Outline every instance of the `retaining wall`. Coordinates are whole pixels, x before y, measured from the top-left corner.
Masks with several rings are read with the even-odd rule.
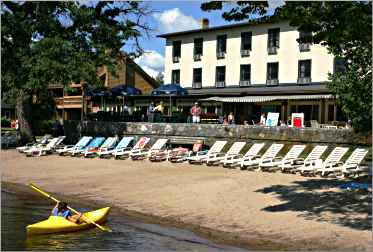
[[[178,136],[185,137],[202,137],[206,138],[206,144],[211,145],[215,140],[224,139],[231,141],[239,140],[252,141],[298,142],[302,143],[315,144],[319,143],[349,145],[371,145],[372,141],[372,134],[356,133],[350,129],[327,129],[303,128],[303,129],[283,127],[265,127],[237,125],[204,124],[168,123],[150,123],[144,122],[140,123],[120,122],[84,121],[65,121],[64,125],[66,140],[71,143],[75,143],[81,135],[100,136],[112,136],[118,134],[119,136],[126,135],[164,137]]]

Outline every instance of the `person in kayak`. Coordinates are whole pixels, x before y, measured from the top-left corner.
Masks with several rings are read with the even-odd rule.
[[[58,202],[55,206],[52,211],[52,216],[59,216],[63,217],[72,222],[79,224],[80,222],[80,218],[82,215],[82,213],[74,215],[72,215],[70,210],[67,207],[67,203],[65,202]]]

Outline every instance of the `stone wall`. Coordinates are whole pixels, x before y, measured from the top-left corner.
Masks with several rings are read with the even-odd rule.
[[[230,142],[238,140],[253,141],[267,141],[315,144],[319,143],[345,145],[371,145],[372,141],[371,134],[354,133],[351,129],[322,129],[306,128],[302,129],[283,127],[265,127],[236,125],[232,126],[208,124],[188,124],[180,123],[176,124],[160,123],[135,123],[123,122],[71,121],[66,121],[64,125],[67,141],[71,143],[75,143],[81,135],[102,136],[108,137],[117,134],[120,136],[124,135],[164,137],[170,137],[174,136],[183,137],[205,137],[207,145],[211,145],[215,140],[224,139],[229,140]]]

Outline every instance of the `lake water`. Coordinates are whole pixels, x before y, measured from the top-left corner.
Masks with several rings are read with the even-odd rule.
[[[30,188],[30,193],[23,191],[19,191],[7,186],[2,183],[1,202],[2,206],[1,213],[1,249],[4,250],[107,250],[143,250],[163,251],[167,250],[182,251],[223,251],[227,250],[242,251],[246,250],[228,246],[219,245],[198,236],[189,231],[180,229],[144,223],[136,220],[130,219],[114,209],[109,216],[108,226],[114,231],[111,233],[103,232],[96,228],[86,230],[72,233],[42,235],[27,237],[25,227],[30,224],[43,220],[47,218],[53,205],[48,199],[42,198],[34,193]],[[94,210],[73,205],[73,207],[81,211]]]

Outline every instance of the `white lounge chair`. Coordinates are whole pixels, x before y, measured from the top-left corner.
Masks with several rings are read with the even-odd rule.
[[[344,177],[348,175],[361,172],[365,170],[365,169],[360,168],[360,164],[364,159],[368,152],[368,150],[361,148],[356,148],[353,152],[345,162],[340,162],[336,163],[336,166],[332,167],[325,167],[319,170],[320,171],[322,176],[328,175],[330,173],[342,173],[343,178]]]
[[[335,166],[341,159],[346,152],[347,152],[349,148],[347,147],[336,147],[329,155],[323,163],[322,159],[318,159],[313,162],[311,162],[302,166],[296,169],[303,175],[307,175],[310,174],[315,175],[318,171],[326,168]]]
[[[221,163],[219,162],[227,158],[238,155],[243,148],[246,144],[246,142],[235,142],[226,153],[214,153],[208,156],[206,160],[206,165],[215,165]]]
[[[250,159],[259,158],[258,154],[262,149],[264,147],[265,143],[254,143],[250,148],[244,155],[238,154],[234,156],[233,155],[225,158],[226,159],[220,161],[224,164],[222,165],[225,167],[233,167],[240,164],[244,159]]]
[[[214,154],[216,153],[220,153],[224,147],[226,145],[227,141],[216,141],[210,149],[206,151],[200,151],[195,154],[197,155],[187,157],[186,160],[189,161],[190,164],[200,164],[206,160],[209,156]]]
[[[202,150],[203,142],[204,141],[198,140],[193,144],[192,150],[188,149],[189,148],[178,147],[171,150],[167,152],[167,156],[166,160],[167,160],[174,163],[182,162],[186,161],[187,157],[188,157],[192,156],[192,154]]]
[[[88,149],[84,151],[84,157],[88,158],[89,157],[94,157],[98,155],[97,153],[104,149],[111,148],[115,145],[118,139],[117,137],[108,137],[102,144],[100,147]]]
[[[51,135],[47,134],[40,139],[35,142],[31,143],[27,143],[25,146],[17,147],[16,149],[21,153],[34,147],[41,147],[46,145],[49,141],[51,137]]]
[[[293,161],[297,159],[304,150],[306,146],[304,145],[293,145],[291,148],[284,157],[266,158],[261,160],[259,164],[259,170],[267,170],[271,168],[276,167],[282,166],[286,164],[292,163]]]
[[[128,158],[132,151],[136,151],[140,149],[142,149],[146,147],[150,140],[150,138],[146,137],[141,137],[133,147],[132,149],[125,149],[121,151],[114,152],[113,155],[115,159],[123,159]]]
[[[272,144],[266,151],[261,158],[244,158],[241,162],[240,167],[241,165],[241,169],[242,169],[246,168],[244,167],[251,168],[257,167],[262,160],[271,159],[275,158],[282,148],[283,148],[284,144]]]
[[[45,155],[49,153],[52,153],[55,147],[59,145],[65,138],[65,136],[60,136],[62,137],[59,137],[51,139],[49,143],[45,146],[34,147],[28,150],[24,151],[25,155],[30,157],[33,156],[40,156]]]
[[[157,140],[150,149],[142,148],[143,149],[132,150],[130,154],[130,158],[133,160],[138,160],[143,159],[149,157],[154,154],[155,154],[160,151],[163,150],[164,147],[169,140],[170,139],[166,139],[162,138]]]
[[[305,164],[307,165],[310,163],[315,162],[315,160],[320,159],[320,158],[325,151],[327,150],[328,146],[322,145],[316,145],[312,150],[307,156],[305,159],[301,158],[300,158],[295,159],[289,163],[287,163],[281,164],[281,171],[284,172],[294,172],[296,169]]]
[[[75,145],[66,145],[61,148],[57,149],[56,148],[56,153],[60,155],[62,155],[66,154],[70,151],[83,148],[85,146],[92,140],[92,137],[87,136],[83,136]]]
[[[134,137],[123,137],[121,140],[115,147],[115,149],[113,145],[113,148],[107,147],[109,148],[100,148],[100,149],[97,153],[97,155],[101,158],[109,158],[113,156],[117,153],[122,152],[126,150],[129,150],[129,147],[128,147],[132,141],[133,141]]]

